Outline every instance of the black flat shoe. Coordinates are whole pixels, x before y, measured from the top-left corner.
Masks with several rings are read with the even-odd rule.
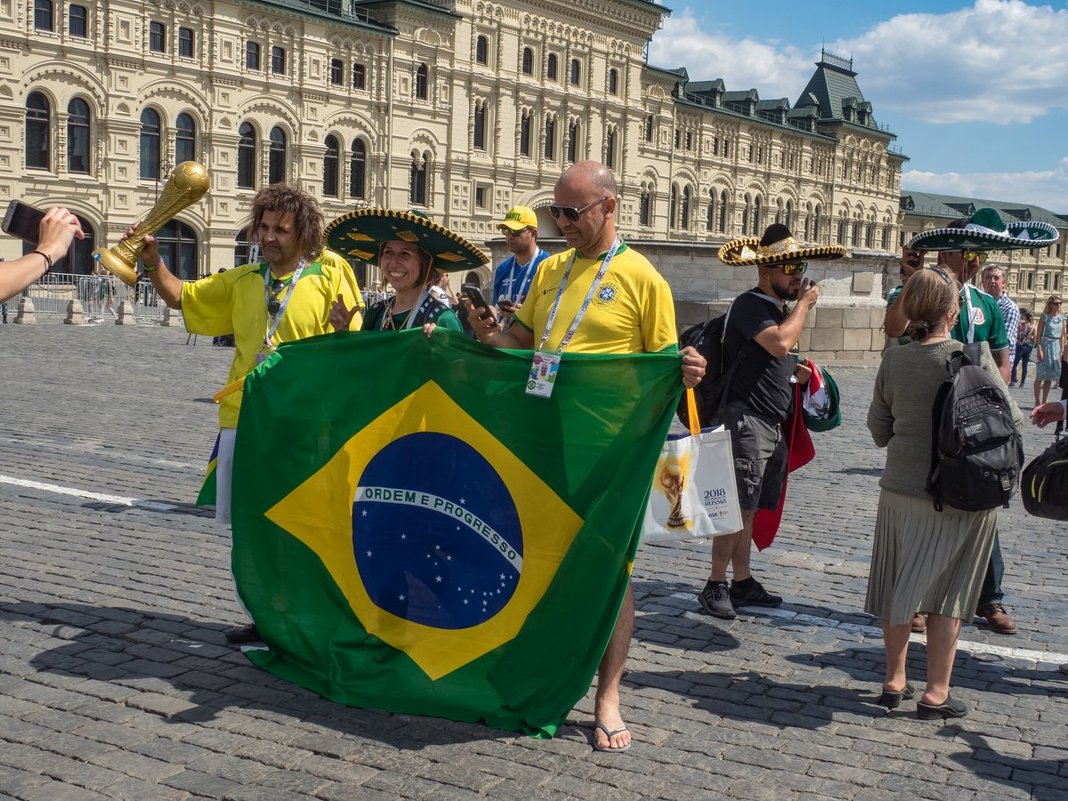
[[[915,688],[910,684],[906,684],[902,691],[894,692],[883,690],[876,702],[888,709],[894,709],[898,707],[902,700],[910,700],[914,698],[915,694]]]
[[[255,624],[250,624],[243,627],[227,630],[224,635],[227,642],[231,644],[245,644],[255,642],[262,642],[261,637]]]
[[[940,718],[957,718],[964,717],[967,713],[968,709],[964,703],[947,696],[946,700],[942,704],[934,705],[926,704],[921,701],[917,701],[917,718],[926,720]]]

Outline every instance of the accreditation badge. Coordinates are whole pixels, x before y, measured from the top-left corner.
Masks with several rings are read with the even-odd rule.
[[[534,354],[526,388],[526,394],[539,397],[550,398],[552,393],[562,357],[560,353],[553,352],[549,353],[539,351]]]

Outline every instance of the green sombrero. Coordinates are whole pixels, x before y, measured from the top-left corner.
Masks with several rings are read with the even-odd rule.
[[[805,245],[794,238],[787,227],[779,222],[767,227],[762,237],[744,237],[728,241],[718,250],[718,258],[725,264],[732,266],[770,266],[797,261],[838,259],[846,255],[846,248],[838,245],[825,246],[819,245]]]
[[[952,250],[973,251],[1009,250],[1039,248],[1048,246],[1056,242],[1059,236],[1056,228],[1049,223],[1038,221],[1025,221],[1005,223],[995,208],[981,208],[976,210],[964,226],[933,229],[919,233],[910,240],[906,247],[917,250],[940,251]]]
[[[464,238],[417,212],[379,208],[360,208],[331,221],[324,230],[324,239],[328,247],[349,259],[377,264],[381,246],[388,241],[403,241],[417,246],[432,257],[434,268],[445,272],[476,269],[488,263],[489,259],[484,253]]]

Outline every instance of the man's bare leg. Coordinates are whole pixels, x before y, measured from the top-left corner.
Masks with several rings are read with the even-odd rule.
[[[610,732],[625,727],[619,707],[620,699],[620,686],[634,626],[634,597],[629,580],[626,592],[615,626],[606,650],[598,669],[595,699],[595,722],[601,724]],[[625,729],[609,739],[601,729],[595,728],[593,735],[595,747],[602,750],[619,750],[630,744],[632,735]]]
[[[709,581],[726,581],[726,571],[729,563],[732,568],[734,580],[739,581],[750,577],[751,573],[750,563],[753,523],[757,510],[741,510],[743,529],[734,534],[715,537],[712,544],[712,564]]]

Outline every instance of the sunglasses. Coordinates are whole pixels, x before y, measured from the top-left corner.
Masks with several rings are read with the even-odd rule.
[[[594,206],[607,200],[607,197],[602,197],[582,207],[578,208],[571,206],[564,206],[553,204],[548,207],[549,212],[554,219],[558,219],[562,213],[565,217],[572,222],[577,221],[581,215]]]
[[[808,266],[807,262],[801,262],[797,263],[780,265],[784,275],[804,274],[807,270]]]
[[[273,316],[277,314],[281,307],[281,301],[276,296],[284,289],[285,285],[281,280],[275,280],[271,285],[271,290],[272,298],[267,307],[269,314]]]
[[[966,262],[978,260],[979,264],[981,265],[985,263],[989,254],[986,252],[982,252],[971,250],[969,251],[963,251],[963,257]]]
[[[509,238],[513,238],[518,237],[528,231],[533,230],[528,227],[518,230],[514,230],[506,227],[502,227],[505,237]]]

